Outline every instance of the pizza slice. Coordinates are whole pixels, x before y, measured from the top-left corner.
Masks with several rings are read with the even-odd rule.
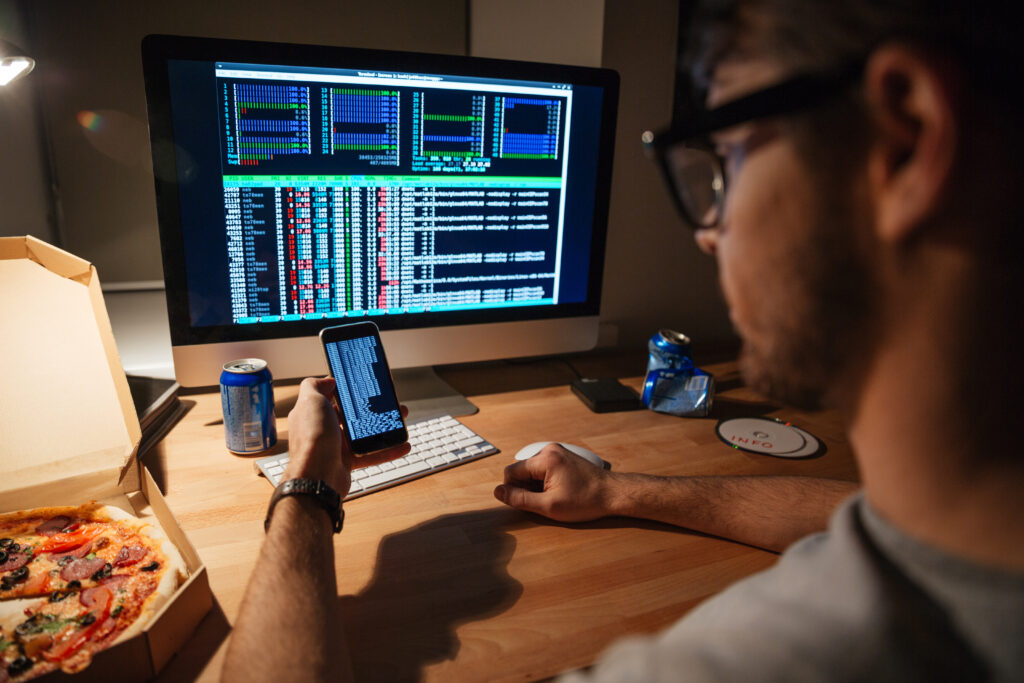
[[[44,508],[0,516],[0,600],[48,595],[55,591],[71,591],[98,585],[106,577],[130,567],[159,572],[167,563],[165,557],[177,559],[179,568],[181,563],[173,546],[157,528],[142,522],[116,508],[91,504],[78,508]]]
[[[44,508],[0,515],[0,683],[6,683],[4,676],[13,681],[27,680],[59,668],[70,673],[87,667],[94,653],[138,633],[177,587],[186,574],[180,555],[160,529],[116,508],[92,503],[75,508]]]

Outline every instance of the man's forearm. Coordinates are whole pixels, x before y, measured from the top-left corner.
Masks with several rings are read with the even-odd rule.
[[[839,502],[857,490],[858,485],[851,482],[804,477],[767,476],[666,477],[624,473],[615,475],[610,491],[608,503],[611,514],[656,520],[779,552],[798,539],[826,528],[830,515]]]
[[[226,656],[223,674],[224,681],[285,680],[351,680],[348,652],[337,611],[337,593],[333,556],[333,536],[328,516],[313,500],[303,497],[288,497],[278,502],[273,513],[273,521],[248,586]]]

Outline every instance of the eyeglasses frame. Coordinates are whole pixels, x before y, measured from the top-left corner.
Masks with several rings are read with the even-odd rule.
[[[719,167],[723,182],[721,193],[724,201],[725,164],[715,152],[708,138],[713,133],[755,120],[791,114],[809,108],[838,93],[863,75],[864,60],[859,60],[830,71],[799,74],[776,84],[741,97],[714,108],[699,110],[678,124],[658,132],[645,131],[641,137],[647,155],[656,161],[678,212],[692,229],[712,228],[715,224],[705,225],[690,213],[679,195],[668,159],[668,151],[679,144],[708,152],[719,158]]]

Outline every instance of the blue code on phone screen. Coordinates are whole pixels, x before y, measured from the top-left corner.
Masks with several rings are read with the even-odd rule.
[[[326,348],[332,372],[338,386],[338,393],[349,439],[355,440],[373,436],[402,428],[400,411],[391,382],[389,372],[379,351],[377,338],[371,336],[327,343]]]

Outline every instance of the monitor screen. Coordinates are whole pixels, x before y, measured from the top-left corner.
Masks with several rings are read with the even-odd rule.
[[[313,339],[323,326],[368,319],[380,326],[395,366],[441,363],[537,353],[535,346],[473,343],[474,330],[494,325],[514,337],[517,323],[590,320],[595,330],[599,310],[618,78],[608,70],[436,55],[149,35],[143,49],[164,270],[177,377],[184,384],[209,384],[220,364],[238,355],[274,355],[270,340]],[[284,375],[314,373],[323,359],[314,344],[306,370],[289,361]],[[445,328],[469,343],[454,358],[443,341]],[[193,381],[189,351],[214,352]],[[571,350],[554,327],[541,327],[550,338],[546,350]],[[388,331],[406,331],[399,350],[388,339]]]

